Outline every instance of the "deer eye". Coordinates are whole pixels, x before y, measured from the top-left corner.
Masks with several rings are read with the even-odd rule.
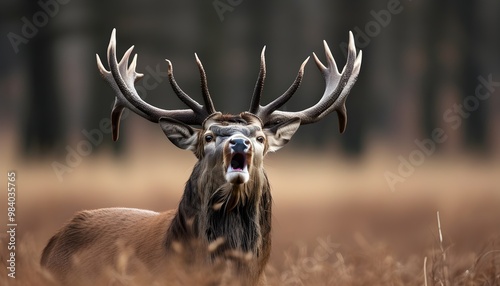
[[[213,139],[213,135],[208,134],[206,135],[205,136],[205,141],[208,143],[212,141]]]
[[[260,143],[263,143],[265,139],[263,136],[259,136],[255,139]]]

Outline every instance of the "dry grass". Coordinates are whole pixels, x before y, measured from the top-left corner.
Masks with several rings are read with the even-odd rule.
[[[414,254],[405,260],[397,259],[390,246],[382,243],[371,244],[358,233],[355,238],[358,245],[350,249],[344,249],[341,245],[330,253],[324,249],[320,255],[318,250],[321,246],[310,247],[303,245],[292,249],[284,254],[282,265],[271,264],[265,269],[268,285],[471,285],[500,285],[500,239],[490,240],[477,255],[471,254],[466,256],[458,255],[437,240],[438,247],[429,249],[425,258]],[[182,260],[175,259],[165,266],[165,272],[161,275],[152,275],[135,259],[132,251],[124,249],[115,264],[103,271],[98,283],[88,284],[84,277],[76,277],[70,285],[238,285],[238,278],[232,275],[230,263],[220,261],[210,266],[203,266],[190,260],[189,264]],[[32,238],[22,240],[18,245],[16,279],[7,278],[5,264],[0,271],[0,285],[59,285],[50,274],[41,268],[38,262],[39,251]],[[1,252],[2,263],[6,260],[6,252]]]
[[[285,150],[280,154],[271,156],[266,163],[273,190],[274,201],[273,228],[273,252],[266,271],[268,285],[500,285],[500,166],[494,162],[483,162],[465,158],[449,160],[429,160],[395,192],[390,192],[382,175],[385,170],[397,168],[396,162],[379,158],[367,158],[360,164],[347,161],[331,162],[335,154],[298,153],[294,150]],[[117,162],[106,156],[86,160],[60,184],[50,169],[50,162],[31,164],[3,163],[3,169],[16,169],[19,177],[17,220],[19,225],[17,230],[16,279],[7,278],[6,259],[7,255],[5,230],[6,216],[0,215],[1,244],[0,253],[0,285],[56,285],[49,274],[43,271],[39,265],[41,250],[52,234],[77,210],[116,206],[144,208],[159,211],[174,208],[180,198],[184,182],[188,177],[194,161],[191,155],[165,147],[165,150],[150,156],[134,155]],[[131,252],[125,251],[115,266],[111,265],[101,285],[236,285],[225,263],[219,263],[208,268],[185,264],[178,261],[167,266],[164,277],[150,276],[146,268],[131,274],[129,265],[136,265],[135,269],[141,269]],[[0,196],[3,210],[6,197],[3,191]],[[436,211],[440,211],[440,228],[438,228]],[[138,148],[140,154],[146,150]]]

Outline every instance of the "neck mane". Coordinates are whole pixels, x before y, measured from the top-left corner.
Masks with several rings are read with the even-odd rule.
[[[234,185],[227,183],[223,177],[216,178],[212,175],[221,171],[214,168],[208,172],[204,172],[199,162],[195,166],[190,178],[186,184],[184,193],[175,216],[169,228],[166,239],[167,247],[173,242],[186,242],[199,239],[205,247],[216,240],[223,241],[215,251],[211,251],[212,255],[225,255],[234,250],[244,253],[250,253],[257,258],[267,260],[270,252],[271,206],[272,201],[268,179],[263,169],[254,169],[248,184]]]

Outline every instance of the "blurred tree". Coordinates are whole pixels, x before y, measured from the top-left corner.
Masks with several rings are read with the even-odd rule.
[[[25,156],[38,156],[45,155],[56,152],[62,154],[65,141],[66,129],[63,111],[54,68],[52,68],[54,63],[54,52],[56,40],[56,36],[50,24],[39,29],[35,36],[26,45],[26,50],[22,51],[28,58],[30,87],[27,91],[26,112],[23,116],[22,146]],[[41,9],[36,1],[24,1],[25,8],[23,13],[28,19]]]
[[[91,62],[91,69],[86,71],[89,75],[89,93],[85,102],[86,106],[85,110],[83,126],[84,130],[100,129],[100,124],[103,119],[110,119],[111,108],[114,101],[114,97],[107,83],[101,77],[97,70],[97,66],[94,64],[95,58],[95,53],[99,53],[106,66],[106,55],[109,38],[113,26],[121,16],[121,10],[116,11],[116,7],[115,3],[108,1],[94,1],[88,1],[87,10],[91,11],[88,15],[88,19],[82,25],[79,32],[80,36],[90,41],[89,45],[92,50],[88,52],[88,56],[82,60]],[[121,154],[123,150],[125,140],[119,140],[113,143],[111,134],[103,134],[102,143],[93,147],[97,150],[109,145],[116,154]],[[122,120],[121,125],[120,132],[126,132],[127,120]],[[127,31],[119,31],[125,34]]]
[[[432,138],[432,132],[438,125],[439,113],[437,107],[438,100],[442,94],[440,94],[440,87],[444,84],[443,81],[447,81],[452,85],[456,85],[456,75],[452,76],[456,72],[454,65],[457,63],[448,61],[443,64],[442,57],[443,53],[457,52],[456,47],[446,42],[451,40],[445,33],[447,25],[450,21],[454,21],[453,17],[453,13],[450,13],[449,7],[446,2],[440,1],[426,2],[426,8],[428,17],[426,22],[424,22],[426,32],[424,40],[425,55],[428,63],[427,68],[424,73],[422,93],[423,100],[420,115],[425,138]],[[445,51],[442,49],[450,49]]]
[[[463,35],[459,37],[462,49],[463,71],[457,84],[463,91],[461,101],[469,96],[475,96],[476,87],[479,84],[478,79],[479,75],[485,77],[492,71],[484,71],[485,73],[480,69],[480,61],[478,61],[478,54],[483,52],[483,48],[478,44],[485,35],[484,33],[479,33],[480,29],[480,19],[478,19],[478,1],[466,1],[457,4],[457,19],[455,26],[459,28]],[[464,134],[466,146],[471,149],[480,151],[486,154],[492,146],[488,146],[487,137],[487,131],[489,112],[488,113],[487,102],[480,102],[477,109],[469,113],[470,117],[466,119],[465,130]],[[487,49],[487,57],[493,60],[498,56],[492,53],[491,55]]]
[[[481,73],[476,56],[482,49],[475,44],[479,41],[477,12],[477,2],[462,2],[456,5],[450,5],[446,2],[427,2],[427,9],[431,15],[426,22],[426,36],[425,41],[426,55],[430,61],[425,73],[422,111],[421,116],[426,138],[431,138],[433,129],[442,125],[444,112],[448,109],[453,109],[453,116],[459,118],[460,124],[456,123],[457,128],[449,129],[455,132],[459,132],[463,137],[456,137],[460,142],[454,144],[470,149],[486,150],[487,142],[486,129],[488,116],[486,104],[479,104],[477,108],[470,112],[464,109],[464,99],[469,96],[474,95],[478,81],[478,77]],[[450,96],[443,110],[438,109],[439,100]],[[449,125],[450,121],[444,123]]]
[[[373,42],[365,48],[363,48],[364,57],[363,58],[362,71],[358,82],[351,92],[355,94],[348,102],[348,127],[344,135],[340,136],[341,144],[346,154],[353,156],[357,156],[361,155],[365,147],[368,124],[373,116],[375,116],[371,101],[374,100],[371,87],[367,83],[372,75],[370,74],[372,63],[373,63],[371,54],[374,49]],[[362,1],[345,1],[339,2],[340,5],[335,8],[339,11],[353,11],[350,13],[338,13],[336,17],[342,17],[342,23],[349,25],[346,27],[338,27],[338,24],[330,24],[334,27],[337,26],[337,34],[342,36],[342,41],[346,41],[345,37],[345,32],[352,29],[358,25],[363,30],[367,22],[372,19],[367,18],[372,7],[372,1],[364,0]],[[329,11],[335,11],[335,9],[330,8]],[[359,42],[356,48],[360,49]],[[335,17],[329,18],[334,19]]]

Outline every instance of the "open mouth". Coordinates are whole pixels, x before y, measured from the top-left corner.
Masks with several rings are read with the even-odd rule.
[[[246,157],[244,154],[240,153],[236,153],[232,156],[230,166],[231,171],[240,172],[242,172],[246,167]]]
[[[237,153],[232,154],[230,162],[226,172],[226,180],[233,184],[242,184],[247,182],[249,178],[248,168],[247,155],[243,153]]]

